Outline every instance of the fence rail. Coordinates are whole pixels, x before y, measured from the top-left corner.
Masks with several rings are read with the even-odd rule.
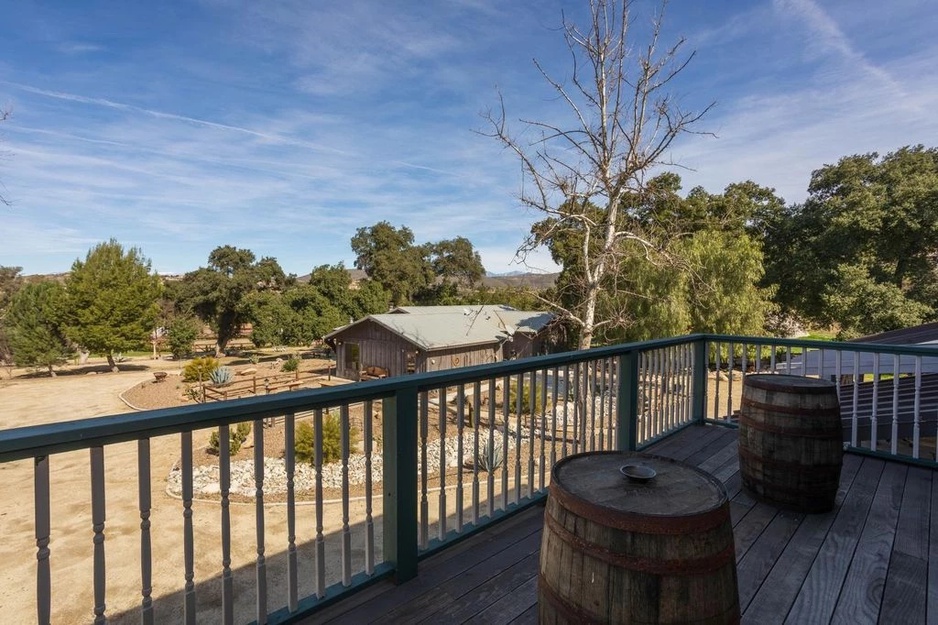
[[[0,551],[6,561],[29,557],[33,574],[18,613],[33,612],[40,623],[78,620],[164,622],[286,622],[389,574],[401,580],[415,576],[420,558],[544,496],[554,462],[576,452],[616,449],[640,449],[692,423],[704,420],[731,426],[738,409],[745,374],[760,371],[832,378],[839,385],[847,445],[918,462],[933,462],[938,404],[938,354],[928,348],[907,348],[736,336],[696,335],[327,388],[0,431],[0,465],[31,477],[34,544],[31,553]],[[90,472],[87,493],[56,493],[56,475],[77,469]],[[251,423],[253,451],[233,457],[236,443],[226,444],[242,423]],[[133,479],[136,498],[109,497],[112,484]],[[203,450],[211,432],[218,436],[217,458],[202,466]],[[158,450],[179,457],[166,472],[155,464]],[[54,512],[64,507],[77,511],[70,520]],[[133,574],[125,574],[128,560],[136,560]],[[74,533],[77,518],[84,524],[83,534]]]

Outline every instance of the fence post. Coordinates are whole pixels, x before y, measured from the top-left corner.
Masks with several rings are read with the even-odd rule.
[[[400,583],[417,576],[418,534],[417,503],[417,444],[418,394],[416,385],[397,389],[395,396],[383,399],[383,480],[384,496],[383,523],[384,559],[395,566],[395,582]]]
[[[707,392],[708,363],[707,352],[707,341],[704,337],[694,342],[693,389],[692,402],[693,419],[704,423],[706,416]]]
[[[619,379],[617,403],[617,449],[621,451],[634,451],[637,446],[636,434],[640,400],[639,379],[639,359],[640,353],[636,348],[619,356]]]

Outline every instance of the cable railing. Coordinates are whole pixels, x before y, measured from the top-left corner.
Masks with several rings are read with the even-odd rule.
[[[22,497],[0,504],[8,535],[0,546],[0,568],[10,583],[1,603],[5,614],[34,615],[37,622],[284,622],[297,619],[386,576],[402,581],[415,576],[422,558],[546,496],[552,465],[561,458],[588,451],[641,449],[695,422],[732,425],[738,415],[745,374],[767,372],[824,377],[838,384],[846,447],[934,466],[938,400],[938,355],[928,347],[897,347],[754,337],[695,335],[281,394],[0,431],[0,467],[6,479],[22,481]],[[214,437],[218,455],[206,454]]]

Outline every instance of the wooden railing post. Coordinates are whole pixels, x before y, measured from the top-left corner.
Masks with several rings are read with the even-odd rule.
[[[383,400],[383,444],[384,448],[383,477],[384,499],[383,521],[384,559],[395,567],[395,582],[400,583],[417,576],[418,536],[417,501],[417,442],[418,394],[416,386],[407,386],[396,391],[395,396]]]
[[[692,419],[702,422],[706,419],[707,380],[708,372],[707,341],[704,337],[694,342],[694,348],[692,410]]]
[[[621,451],[634,451],[637,446],[637,422],[640,402],[639,375],[639,362],[640,352],[636,349],[619,356],[619,380],[617,402],[617,449]]]

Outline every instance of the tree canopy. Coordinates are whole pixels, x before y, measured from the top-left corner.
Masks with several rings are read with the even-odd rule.
[[[140,348],[146,344],[159,311],[158,301],[161,293],[160,277],[150,273],[150,263],[137,248],[125,249],[114,239],[108,242],[99,244],[89,251],[84,261],[76,260],[66,281],[65,327],[67,336],[79,346],[93,352],[105,355],[112,370],[117,370],[113,357],[115,353]]]
[[[192,311],[204,322],[211,326],[216,335],[216,355],[221,356],[230,340],[238,335],[242,325],[250,321],[250,310],[247,299],[250,294],[267,291],[279,291],[293,279],[286,276],[275,258],[265,257],[257,261],[254,253],[249,250],[226,245],[214,249],[209,256],[207,266],[186,274],[178,288],[177,305],[184,311]]]
[[[418,245],[414,243],[414,234],[407,226],[397,228],[384,220],[372,226],[359,228],[351,240],[351,248],[356,253],[355,267],[364,271],[368,277],[390,293],[392,306],[397,306],[417,302],[424,304],[431,304],[454,292],[458,286],[473,287],[485,274],[480,255],[474,249],[471,242],[463,237]]]
[[[64,363],[74,353],[74,349],[66,336],[63,322],[66,311],[66,293],[64,287],[59,283],[52,280],[24,285],[13,297],[3,323],[12,353],[14,362],[17,366],[46,368],[51,376],[55,376],[54,366]]]
[[[934,317],[938,292],[938,276],[934,264],[938,251],[938,150],[907,146],[882,157],[875,153],[843,157],[837,164],[824,166],[812,174],[808,198],[803,204],[789,207],[766,233],[767,279],[779,284],[778,304],[817,323],[839,325],[843,337],[862,335],[919,323]]]

